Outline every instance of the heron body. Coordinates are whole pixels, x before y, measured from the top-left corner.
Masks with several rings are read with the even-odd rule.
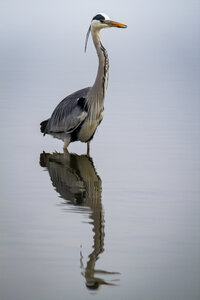
[[[99,124],[100,124],[103,118],[104,106],[104,100],[107,87],[108,78],[109,62],[107,51],[103,46],[100,39],[100,30],[104,28],[115,27],[124,28],[128,27],[126,25],[110,20],[108,16],[104,14],[98,14],[93,18],[87,34],[85,50],[90,32],[92,36],[94,45],[98,56],[99,64],[96,79],[92,87],[88,87],[77,91],[63,99],[57,106],[48,120],[41,122],[41,131],[44,135],[49,134],[56,138],[60,139],[64,141],[64,149],[66,149],[71,142],[78,141],[87,143],[89,153],[89,144],[93,137]]]

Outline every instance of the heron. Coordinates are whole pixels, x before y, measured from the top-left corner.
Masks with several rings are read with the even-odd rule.
[[[92,87],[86,87],[71,94],[62,100],[55,108],[50,118],[40,123],[41,127],[40,129],[43,135],[47,134],[51,135],[55,138],[61,139],[64,143],[63,149],[66,150],[70,143],[77,141],[87,143],[87,153],[89,156],[90,150],[90,143],[93,138],[97,128],[103,119],[104,111],[104,100],[108,81],[109,61],[108,54],[101,42],[100,35],[100,29],[115,27],[120,28],[126,28],[127,25],[111,20],[105,13],[99,13],[93,17],[86,36],[85,47],[85,51],[86,51],[88,39],[91,32],[94,45],[95,46],[99,62],[95,81]]]

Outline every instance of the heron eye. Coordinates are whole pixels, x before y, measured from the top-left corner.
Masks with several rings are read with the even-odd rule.
[[[104,23],[104,20],[100,20],[101,23]]]

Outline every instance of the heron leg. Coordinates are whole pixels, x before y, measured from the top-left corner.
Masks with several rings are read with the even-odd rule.
[[[90,142],[87,142],[87,155],[90,156]]]
[[[63,150],[67,150],[67,148],[70,143],[70,138],[68,138],[64,139],[64,141]]]

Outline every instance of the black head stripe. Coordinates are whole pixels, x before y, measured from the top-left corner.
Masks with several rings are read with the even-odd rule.
[[[103,15],[99,14],[95,16],[92,20],[97,20],[102,21],[100,20],[105,20],[105,17]]]

